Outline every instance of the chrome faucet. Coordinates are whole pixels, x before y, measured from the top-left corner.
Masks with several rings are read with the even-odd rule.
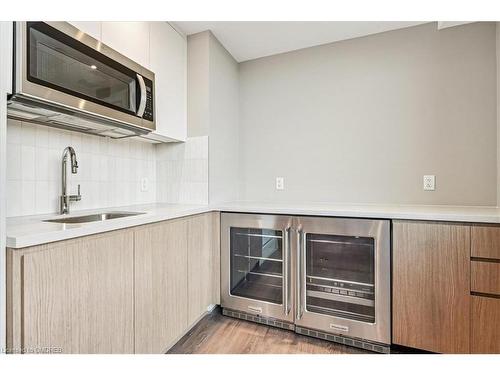
[[[71,171],[73,175],[77,173],[78,164],[76,158],[76,153],[72,147],[69,146],[64,149],[62,156],[62,194],[60,198],[60,214],[69,214],[69,203],[72,201],[81,201],[80,184],[78,184],[78,195],[67,195],[67,160],[68,154],[70,155],[71,165]]]

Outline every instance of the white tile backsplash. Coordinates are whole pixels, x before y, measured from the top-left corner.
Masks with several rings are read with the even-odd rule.
[[[153,203],[157,200],[156,167],[156,158],[155,145],[145,142],[128,139],[118,140],[94,136],[9,120],[7,130],[7,216],[16,216],[58,212],[59,196],[61,192],[61,160],[63,149],[67,146],[71,146],[75,149],[79,166],[77,175],[73,175],[68,171],[69,193],[76,194],[77,184],[81,185],[82,201],[71,203],[71,210],[139,204]],[[140,185],[140,178],[148,178],[150,187],[147,192],[141,192]]]
[[[202,204],[208,204],[208,136],[194,137],[190,138],[184,143],[176,143],[157,145],[156,147],[157,157],[156,161],[157,191],[157,198],[158,202],[173,203]]]

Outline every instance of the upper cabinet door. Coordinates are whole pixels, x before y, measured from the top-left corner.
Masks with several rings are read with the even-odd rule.
[[[102,42],[112,48],[129,58],[147,68],[150,68],[149,61],[149,32],[150,34],[149,22],[102,22]]]
[[[150,50],[150,63],[151,69],[155,74],[155,83],[156,130],[154,134],[176,140],[185,141],[187,134],[187,44],[186,38],[181,35],[166,22],[150,22],[151,29]]]
[[[101,22],[99,21],[69,21],[69,23],[85,33],[91,36],[97,40],[101,40]]]

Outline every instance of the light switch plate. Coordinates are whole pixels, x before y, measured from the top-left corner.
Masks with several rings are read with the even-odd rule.
[[[282,177],[276,177],[276,190],[284,190],[284,178]]]
[[[423,178],[423,189],[426,191],[434,191],[435,189],[435,175],[424,175]]]

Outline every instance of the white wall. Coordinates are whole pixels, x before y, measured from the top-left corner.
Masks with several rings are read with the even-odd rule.
[[[208,136],[208,177],[209,181],[207,185],[208,202],[213,203],[238,199],[239,165],[238,109],[239,81],[239,73],[238,64],[219,42],[211,32],[207,31],[188,36],[188,137],[195,137]],[[196,189],[190,182],[190,189]],[[179,194],[171,193],[174,197]]]
[[[241,146],[242,196],[243,200],[345,202],[413,204],[497,205],[497,164],[495,23],[477,23],[440,30],[432,23],[414,27],[263,58],[240,64],[240,112],[239,119]],[[422,188],[423,174],[436,174],[436,192],[425,192]],[[285,177],[285,191],[275,191],[275,176]]]
[[[72,202],[70,209],[76,210],[150,203],[156,202],[156,176],[155,145],[143,141],[126,139],[117,140],[61,130],[44,126],[9,120],[7,132],[7,216],[18,216],[58,212],[61,192],[61,164],[62,152],[66,146],[72,146],[76,151],[79,168],[77,174],[72,174],[68,171],[69,193],[76,194],[77,184],[81,184],[82,201]],[[148,179],[148,191],[142,193],[140,184],[143,177]]]
[[[210,124],[209,137],[209,195],[211,203],[237,200],[239,196],[239,129],[238,125],[239,101],[239,65],[214,36],[210,32],[209,45],[210,56],[209,61],[209,80],[210,84],[209,91]]]

